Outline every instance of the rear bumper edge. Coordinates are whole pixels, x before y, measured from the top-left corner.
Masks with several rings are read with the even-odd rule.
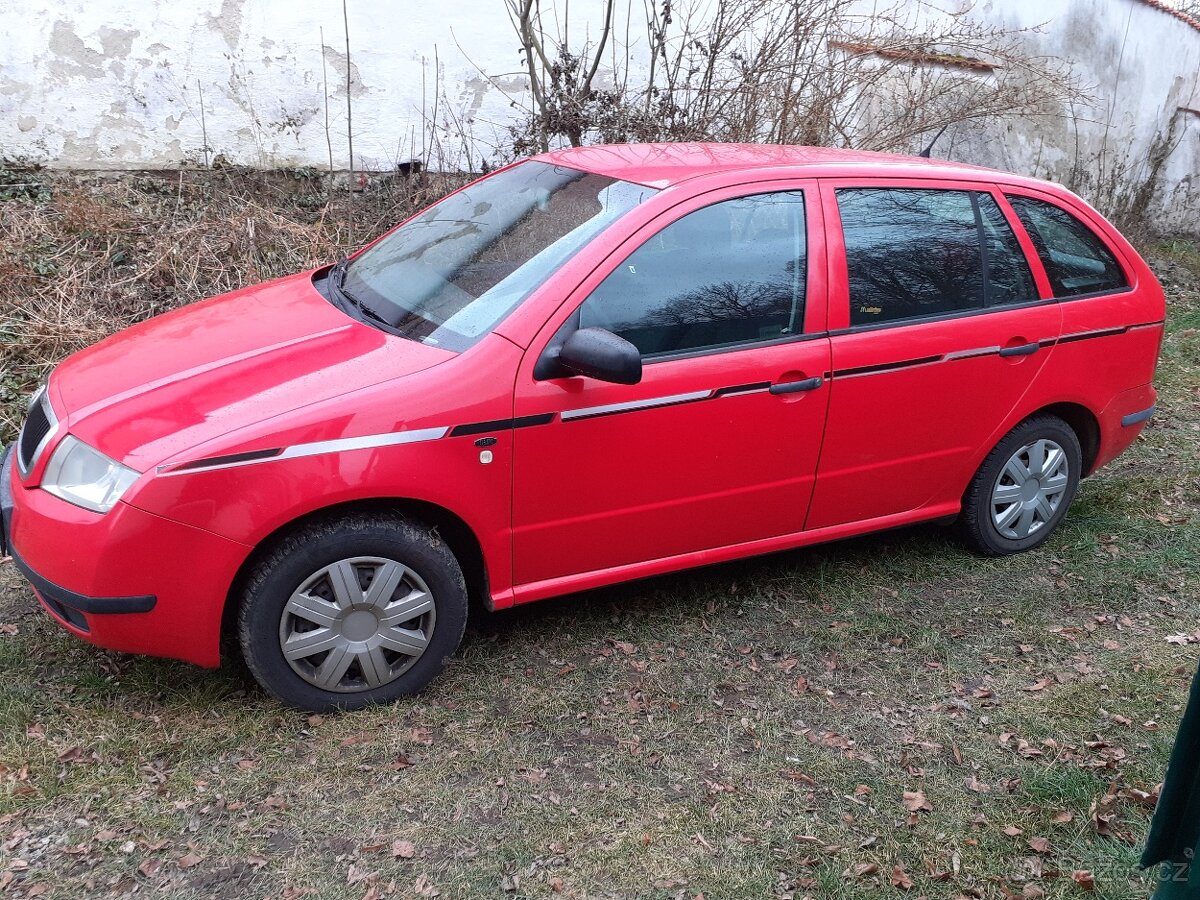
[[[1148,408],[1141,411],[1122,416],[1121,423],[1122,427],[1128,427],[1146,421],[1152,417],[1156,410],[1156,405],[1153,405]]]

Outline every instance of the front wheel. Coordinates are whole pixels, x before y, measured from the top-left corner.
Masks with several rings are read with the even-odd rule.
[[[467,615],[467,595],[461,570],[452,552],[432,529],[399,517],[364,515],[310,524],[289,535],[256,565],[243,594],[239,620],[239,637],[246,664],[262,687],[290,705],[316,712],[389,702],[420,690],[440,673],[462,639]]]
[[[986,555],[1001,556],[1029,550],[1045,542],[1064,517],[1077,489],[1082,470],[1082,455],[1078,437],[1068,424],[1055,416],[1043,415],[1022,422],[1000,441],[984,461],[967,490],[959,523],[961,535],[971,548]]]

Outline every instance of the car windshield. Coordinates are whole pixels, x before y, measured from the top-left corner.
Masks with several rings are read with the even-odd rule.
[[[583,246],[616,219],[655,193],[654,189],[561,166],[528,161],[481,180],[448,197],[395,230],[349,263],[337,286],[356,306],[400,335],[455,351],[465,350],[484,335]]]

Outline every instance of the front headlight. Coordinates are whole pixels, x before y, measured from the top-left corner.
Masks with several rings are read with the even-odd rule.
[[[139,477],[139,473],[115,461],[74,437],[68,434],[58,445],[46,466],[41,485],[43,489],[72,504],[101,513],[109,512],[124,493]]]

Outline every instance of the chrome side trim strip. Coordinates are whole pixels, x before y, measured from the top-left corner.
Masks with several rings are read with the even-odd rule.
[[[610,404],[564,411],[560,415],[560,419],[564,421],[601,416],[617,413],[672,405],[707,399],[715,395],[713,390],[706,390],[626,402]]]
[[[951,361],[989,355],[999,353],[1001,348],[998,346],[985,347],[966,350],[953,351],[945,354],[942,361]]]
[[[1087,331],[1064,334],[1059,337],[1057,343],[1062,344],[1075,342],[1095,338],[1120,335],[1130,331],[1130,326],[1123,326],[1111,328],[1091,330]]]
[[[449,427],[429,428],[299,444],[283,448],[281,452],[267,457],[226,462],[216,462],[210,466],[186,463],[181,466],[159,466],[157,472],[164,476],[212,471],[268,463],[278,460],[300,458],[318,455],[422,442],[440,439],[449,432]]]
[[[445,436],[449,430],[449,426],[421,429],[302,444],[285,448],[277,459],[297,458],[323,454],[436,440]]]

